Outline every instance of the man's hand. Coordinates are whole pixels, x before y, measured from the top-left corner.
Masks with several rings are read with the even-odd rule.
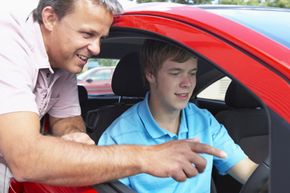
[[[144,162],[143,165],[145,167],[144,171],[152,175],[162,177],[171,177],[177,181],[184,181],[188,178],[195,176],[199,173],[203,172],[206,166],[206,160],[198,154],[203,153],[208,154],[222,158],[226,158],[226,153],[222,151],[208,145],[200,143],[198,140],[179,140],[177,141],[173,141],[159,145],[151,146],[146,147],[148,151],[147,151],[146,155],[142,157]]]
[[[62,138],[69,141],[73,141],[75,142],[82,143],[90,145],[95,145],[95,143],[86,133],[82,132],[76,132],[72,133],[66,134],[61,137]]]
[[[58,136],[59,136],[64,139],[70,141],[92,145],[95,145],[95,143],[85,132],[85,126],[82,118],[79,116],[64,118],[57,118],[50,116],[50,127],[51,125],[53,135]]]

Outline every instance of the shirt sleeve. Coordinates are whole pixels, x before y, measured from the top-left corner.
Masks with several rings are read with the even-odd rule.
[[[0,38],[1,36],[0,55],[0,99],[1,103],[0,114],[3,114],[13,112],[25,111],[34,112],[38,114],[38,110],[37,105],[35,101],[35,97],[33,93],[35,71],[33,71],[31,60],[32,56],[29,54],[31,53],[30,48],[26,41],[23,37],[20,31],[17,31],[19,27],[15,21],[14,21],[6,15],[3,18],[1,14],[0,25]]]
[[[212,133],[214,147],[215,147],[224,151],[227,153],[227,158],[223,159],[216,157],[214,157],[214,164],[215,166],[218,170],[221,175],[225,175],[232,167],[242,160],[246,158],[247,158],[247,156],[237,143],[235,143],[228,133],[225,127],[221,124],[211,115],[210,114],[210,119],[213,130],[213,135]]]
[[[104,132],[101,136],[98,142],[98,145],[111,145],[118,144],[110,135],[108,132]]]
[[[130,188],[129,177],[120,179],[118,180],[127,186],[129,186]]]

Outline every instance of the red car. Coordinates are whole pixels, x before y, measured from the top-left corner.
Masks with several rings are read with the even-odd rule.
[[[111,86],[111,82],[112,76],[115,68],[116,67],[113,66],[109,67],[95,67],[88,70],[82,73],[77,76],[78,84],[83,86],[87,89],[88,95],[106,95],[113,94],[113,92]]]
[[[196,103],[199,107],[206,108],[214,114],[220,122],[224,124],[233,138],[253,160],[261,164],[243,187],[228,176],[222,177],[213,172],[212,192],[223,193],[257,193],[265,189],[272,193],[289,193],[290,165],[290,89],[289,85],[290,71],[290,9],[256,7],[222,6],[197,6],[163,3],[147,3],[139,6],[116,17],[109,36],[102,42],[102,53],[97,57],[104,58],[120,59],[113,76],[112,83],[113,90],[116,96],[121,96],[120,104],[116,104],[116,98],[91,99],[88,108],[86,122],[90,136],[96,141],[104,129],[121,113],[128,107],[144,97],[145,89],[140,86],[142,81],[138,66],[138,52],[144,40],[152,38],[172,43],[183,47],[200,58],[197,85],[192,97],[192,102]],[[12,187],[18,193],[55,193],[72,192],[76,193],[99,192],[132,192],[117,181],[89,187],[54,187],[32,183],[23,183],[13,182]],[[226,89],[225,100],[215,100],[208,98],[201,98],[199,94],[215,82],[226,76],[231,79],[230,86]]]

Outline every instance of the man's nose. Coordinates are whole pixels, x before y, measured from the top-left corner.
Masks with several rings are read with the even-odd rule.
[[[91,54],[95,56],[99,54],[100,52],[100,44],[99,40],[95,40],[91,42],[90,43],[88,46],[88,48]]]

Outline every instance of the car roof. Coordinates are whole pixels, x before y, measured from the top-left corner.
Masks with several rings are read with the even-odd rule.
[[[253,10],[258,10],[270,12],[279,12],[275,10],[286,10],[282,12],[289,15],[289,9],[259,8],[255,7],[229,6],[196,6],[172,3],[159,2],[157,3],[143,3],[125,11],[121,16],[116,16],[113,25],[111,32],[121,24],[123,28],[123,20],[129,18],[131,19],[130,23],[126,24],[129,28],[131,25],[138,30],[144,28],[157,31],[156,33],[167,34],[158,28],[158,23],[150,23],[146,22],[142,23],[142,20],[147,20],[143,18],[157,18],[179,22],[190,25],[203,31],[208,32],[219,38],[224,38],[227,42],[251,53],[255,52],[266,61],[272,68],[284,73],[288,79],[290,75],[288,74],[290,61],[290,55],[284,53],[289,53],[289,48],[283,44],[276,41],[268,37],[257,31],[247,27],[243,24],[238,23],[227,17],[213,12],[213,10],[227,10],[234,9],[244,11],[252,9]],[[138,40],[128,39],[128,41],[135,41],[132,45],[132,49],[135,49],[134,44],[142,44],[142,39]],[[123,51],[121,45],[118,50],[120,56],[124,50]],[[120,31],[117,29],[118,33],[114,34],[120,37]],[[134,32],[134,29],[130,29],[130,33]],[[280,26],[281,29],[284,26]]]
[[[290,9],[284,8],[263,7],[251,6],[244,6],[222,5],[213,5],[211,6],[198,6],[198,7],[227,18],[234,21],[238,23],[246,26],[274,40],[280,43],[289,48],[290,48]]]

